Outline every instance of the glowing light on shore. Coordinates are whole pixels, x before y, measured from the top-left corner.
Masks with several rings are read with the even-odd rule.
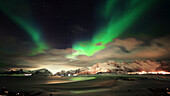
[[[165,74],[169,73],[170,75],[170,72],[160,71],[158,71],[158,74]]]
[[[142,72],[138,72],[138,74],[147,74],[147,72],[143,71]]]
[[[142,71],[140,72],[130,72],[127,74],[141,74],[139,75],[144,74],[170,74],[170,72],[162,71],[152,71],[150,72]]]

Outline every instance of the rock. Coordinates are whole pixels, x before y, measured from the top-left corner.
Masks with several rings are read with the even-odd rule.
[[[43,69],[34,70],[32,76],[52,76],[53,74],[49,71],[47,69],[43,68]]]
[[[60,76],[62,75],[67,76],[68,74],[72,75],[77,74],[75,75],[91,74],[107,73],[116,74],[127,74],[129,72],[135,72],[144,71],[148,72],[157,71],[158,69],[164,71],[162,70],[166,70],[170,71],[170,68],[169,64],[168,64],[164,61],[160,62],[162,63],[152,60],[143,60],[145,61],[139,60],[133,60],[135,61],[131,62],[128,63],[124,61],[125,62],[121,62],[109,61],[101,63],[97,63],[90,67],[79,68],[79,69],[66,71],[57,72],[56,75],[60,75]],[[169,67],[167,67],[168,65]]]
[[[30,74],[34,73],[30,70],[22,69],[23,73]]]
[[[159,71],[163,71],[161,70],[166,71],[170,71],[170,64],[163,60],[163,62],[162,60],[160,66],[155,70]]]
[[[128,72],[132,72],[145,71],[156,71],[156,68],[160,66],[160,63],[155,61],[148,60],[144,61],[134,60],[134,62],[130,63],[124,62],[126,61],[119,63],[121,62],[109,61],[102,63],[98,63],[94,65],[87,70],[83,71],[82,69],[78,74],[91,74],[104,73],[108,72],[109,73],[120,74],[124,74]]]

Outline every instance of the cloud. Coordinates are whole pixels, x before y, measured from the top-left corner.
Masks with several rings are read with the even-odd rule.
[[[21,67],[17,67],[19,66],[23,66],[22,67],[23,68],[25,69],[25,68],[29,69],[42,68],[46,68],[53,72],[53,73],[61,70],[66,70],[75,69],[79,67],[75,66],[69,64],[70,60],[71,59],[65,58],[66,55],[71,53],[72,51],[73,50],[69,48],[67,49],[54,49],[46,50],[45,53],[40,54],[33,56],[18,57],[11,59],[14,61],[18,61],[14,64],[16,65],[18,65],[13,67],[14,68],[21,68]],[[28,65],[30,66],[27,66]]]
[[[124,47],[127,51],[131,51],[131,50],[136,48],[140,45],[143,44],[143,41],[139,41],[134,38],[128,38],[121,40],[122,39],[117,39],[109,45],[114,46],[119,46]]]
[[[162,37],[164,38],[159,38],[151,40],[150,40],[149,44],[145,44],[145,41],[139,40],[138,40],[135,38],[118,39],[115,41],[114,42],[110,42],[105,49],[101,50],[93,55],[94,56],[89,57],[84,55],[81,55],[76,58],[80,59],[69,63],[76,66],[77,63],[77,66],[90,66],[98,62],[104,62],[108,60],[127,60],[144,59],[168,59],[170,56],[169,49],[170,51],[169,41],[168,43],[169,39],[168,37]]]
[[[95,57],[100,59],[103,58],[128,58],[134,59],[139,58],[155,58],[153,59],[164,58],[169,57],[170,53],[169,54],[170,46],[170,45],[168,41],[170,40],[168,37],[163,37],[165,38],[159,38],[152,40],[151,40],[149,45],[144,45],[144,41],[140,41],[134,38],[128,38],[121,40],[122,39],[117,39],[116,41],[109,43],[105,49],[95,54]]]
[[[26,68],[30,69],[37,68],[46,68],[53,72],[54,73],[61,70],[67,70],[74,69],[82,67],[89,67],[96,63],[100,63],[105,62],[108,60],[117,60],[141,59],[145,59],[149,58],[154,59],[166,59],[170,57],[170,45],[168,41],[170,41],[170,39],[168,37],[164,37],[160,38],[157,38],[149,41],[148,44],[144,44],[147,42],[141,40],[135,39],[137,38],[132,38],[118,39],[112,42],[108,43],[105,49],[101,50],[90,57],[83,55],[76,57],[80,60],[70,61],[70,59],[66,58],[66,55],[70,54],[73,52],[75,52],[76,51],[70,48],[64,49],[50,49],[45,51],[45,53],[39,54],[35,56],[20,56],[14,57],[11,59],[9,61],[6,65],[7,66],[1,66],[1,70],[3,68],[9,68],[7,69],[14,68]]]

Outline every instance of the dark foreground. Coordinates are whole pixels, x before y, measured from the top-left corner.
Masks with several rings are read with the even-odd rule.
[[[107,76],[87,77],[58,77],[54,76],[50,77],[12,77],[14,76],[8,77],[0,77],[0,88],[3,88],[2,91],[7,90],[8,90],[8,96],[169,96],[170,94],[170,81],[169,76],[157,76],[153,75],[147,76],[126,75],[122,76],[123,75],[119,76]],[[5,95],[1,95],[2,93],[1,91],[0,95],[1,96],[7,96]]]

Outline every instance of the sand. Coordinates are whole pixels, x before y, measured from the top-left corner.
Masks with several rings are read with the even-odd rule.
[[[140,78],[125,76],[126,77],[120,76],[122,77],[110,76],[101,76],[99,77],[92,78],[87,77],[83,77],[83,79],[78,77],[30,77],[0,77],[0,87],[6,87],[10,90],[15,91],[31,91],[40,92],[42,93],[38,96],[50,96],[49,94],[53,94],[52,96],[154,96],[155,92],[154,94],[150,89],[152,89],[156,90],[156,88],[170,88],[170,82],[166,80],[161,80],[149,79],[141,77]],[[166,92],[161,92],[157,94],[161,94]],[[7,81],[2,81],[2,80],[6,80]],[[75,80],[72,78],[76,78]]]

